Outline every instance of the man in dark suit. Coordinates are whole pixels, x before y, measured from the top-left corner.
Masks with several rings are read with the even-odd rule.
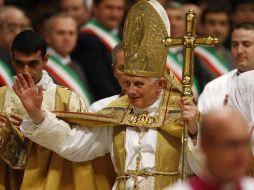
[[[94,17],[88,23],[81,27],[81,29],[78,41],[77,46],[72,55],[74,60],[76,60],[81,64],[84,71],[88,80],[88,83],[95,97],[95,100],[97,100],[117,94],[121,89],[116,79],[114,78],[111,64],[112,64],[111,52],[114,46],[120,42],[119,33],[119,27],[121,22],[123,18],[124,12],[125,0],[95,0],[92,9]]]
[[[71,89],[81,95],[87,106],[89,106],[92,100],[92,98],[87,85],[85,75],[79,63],[75,62],[71,60],[70,55],[71,51],[75,48],[78,32],[77,31],[77,23],[72,17],[65,14],[56,14],[48,19],[46,23],[46,29],[44,34],[45,40],[48,44],[47,53],[49,54],[49,58],[48,62],[45,66],[45,69],[54,80],[58,84],[62,85]]]

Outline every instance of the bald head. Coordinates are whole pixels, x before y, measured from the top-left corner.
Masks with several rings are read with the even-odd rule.
[[[201,146],[206,157],[207,164],[207,168],[209,172],[215,179],[221,183],[225,183],[236,180],[246,174],[249,166],[250,157],[251,153],[250,148],[250,140],[248,130],[248,125],[246,120],[244,116],[237,110],[231,107],[227,107],[223,108],[216,109],[204,115],[201,124],[201,129],[200,133],[201,139]]]
[[[201,127],[200,134],[202,141],[210,141],[210,139],[216,139],[218,136],[218,131],[236,130],[240,130],[247,133],[247,121],[240,111],[239,111],[235,108],[230,106],[226,106],[228,107],[219,108],[212,110],[208,113],[204,114],[201,122]]]

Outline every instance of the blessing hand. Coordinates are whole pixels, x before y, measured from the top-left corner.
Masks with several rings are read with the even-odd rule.
[[[45,114],[41,109],[42,102],[43,98],[43,92],[42,94],[43,89],[41,85],[37,91],[36,87],[30,74],[20,74],[15,77],[13,89],[21,101],[28,114],[33,121],[33,122],[37,124],[41,123],[44,119],[45,118]]]

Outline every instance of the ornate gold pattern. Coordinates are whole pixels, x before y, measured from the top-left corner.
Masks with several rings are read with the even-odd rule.
[[[157,117],[149,116],[147,112],[143,112],[142,114],[132,114],[130,115],[128,120],[130,125],[132,126],[141,127],[152,127],[156,125],[157,123],[158,125],[158,119]]]
[[[164,67],[166,60],[168,48],[164,46],[162,42],[168,35],[167,30],[160,16],[148,1],[142,0],[133,6],[129,12],[125,22],[124,29],[123,43],[125,52],[125,61],[124,72],[128,74],[133,75],[148,77],[162,77],[164,73]]]

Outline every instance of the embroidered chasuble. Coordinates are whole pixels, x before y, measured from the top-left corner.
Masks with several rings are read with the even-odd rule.
[[[30,189],[37,190],[69,190],[98,189],[111,189],[109,183],[101,178],[101,176],[95,177],[93,170],[92,162],[89,161],[76,163],[62,158],[55,153],[27,139],[26,138],[21,146],[25,147],[26,153],[18,150],[13,159],[7,159],[11,157],[4,158],[5,153],[1,152],[7,150],[1,147],[0,174],[0,190],[6,190],[10,189],[15,190],[19,189],[24,190]],[[85,108],[80,97],[66,88],[56,85],[43,92],[44,100],[42,106],[43,109],[53,111],[67,111],[84,112]],[[8,114],[11,113],[15,113],[23,116],[27,115],[19,99],[11,88],[7,87],[2,87],[0,90],[0,111]],[[3,127],[0,131],[1,138],[5,137],[3,134]],[[11,143],[7,143],[8,147],[12,147]],[[13,143],[15,143],[15,139],[11,139]],[[17,129],[16,134],[20,133]],[[51,143],[58,143],[56,141]]]
[[[154,189],[161,189],[169,185],[174,183],[179,177],[179,169],[178,171],[179,163],[181,146],[182,124],[180,112],[180,109],[176,103],[181,98],[178,92],[170,91],[172,92],[166,91],[165,92],[162,97],[162,100],[158,109],[158,112],[155,117],[158,117],[157,140],[155,160],[155,170],[153,171],[146,170],[134,171],[126,171],[125,166],[126,153],[125,146],[126,129],[127,125],[125,126],[118,126],[114,127],[113,132],[113,147],[115,159],[117,170],[117,189],[125,189],[125,183],[127,179],[131,178],[135,178],[135,175],[146,177],[152,176],[155,178],[154,183]],[[126,96],[125,98],[121,98],[112,103],[105,109],[99,112],[100,113],[104,112],[111,107],[114,116],[114,110],[116,110],[115,114],[119,115],[121,108],[125,110],[123,121],[127,123],[132,114],[131,115],[132,110],[130,105]],[[134,187],[135,189],[135,182]]]
[[[89,127],[106,127],[113,126],[113,152],[111,152],[113,162],[117,170],[117,175],[116,182],[114,186],[117,189],[126,189],[126,181],[131,178],[135,181],[139,181],[134,183],[134,187],[140,185],[140,180],[138,178],[142,177],[145,178],[150,176],[155,179],[152,182],[154,189],[161,189],[175,182],[179,179],[179,170],[181,146],[182,127],[183,123],[181,119],[181,113],[179,105],[177,103],[180,99],[180,93],[173,89],[169,90],[165,90],[162,96],[159,106],[155,115],[147,120],[141,115],[133,115],[132,107],[129,103],[127,96],[124,96],[119,98],[97,113],[101,114],[103,115],[97,115],[89,113],[84,113],[80,114],[76,113],[60,112],[56,113],[59,118],[65,120],[69,123],[77,124]],[[136,165],[138,169],[134,170],[126,170],[126,149],[125,144],[127,127],[133,126],[138,128],[137,124],[143,121],[149,121],[147,126],[143,125],[147,130],[156,129],[157,140],[155,158],[155,166],[153,170],[139,169],[139,164]]]

